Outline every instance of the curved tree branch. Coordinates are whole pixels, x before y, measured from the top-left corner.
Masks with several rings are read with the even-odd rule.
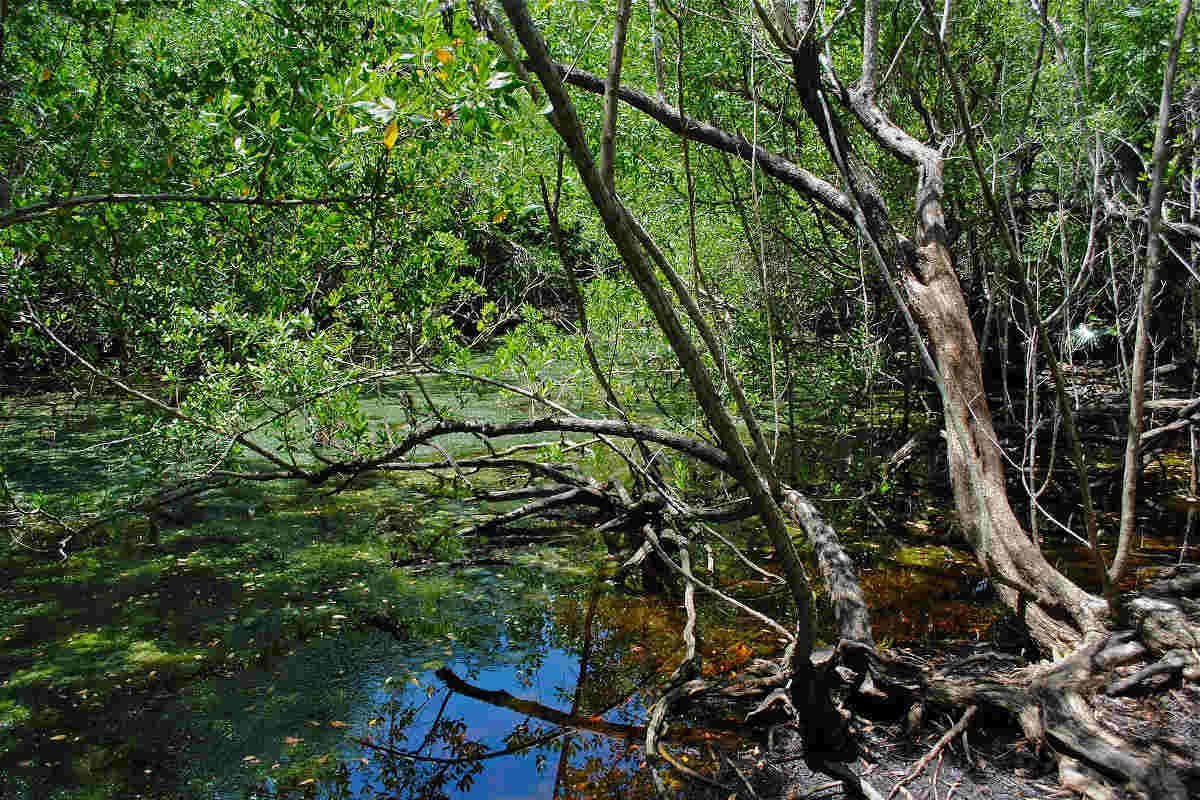
[[[748,162],[753,161],[767,174],[826,207],[845,220],[853,222],[853,209],[847,197],[834,186],[785,158],[751,142],[740,135],[730,133],[711,124],[683,115],[674,107],[627,86],[620,86],[616,92],[617,98],[655,120],[674,133],[738,157]],[[591,73],[559,63],[553,63],[560,79],[571,85],[597,95],[605,95],[606,81]]]
[[[16,208],[0,217],[0,229],[80,208],[98,205],[139,205],[188,204],[210,206],[227,205],[250,206],[273,208],[295,208],[308,206],[355,205],[378,200],[382,196],[372,194],[302,198],[273,199],[258,197],[235,197],[216,195],[198,195],[175,193],[108,193],[99,195],[88,195],[43,201]]]

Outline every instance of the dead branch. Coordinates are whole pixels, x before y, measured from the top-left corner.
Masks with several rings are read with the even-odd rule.
[[[930,750],[926,753],[892,789],[887,796],[887,800],[891,800],[900,790],[917,778],[920,774],[941,752],[953,739],[962,733],[978,711],[978,705],[970,705],[959,720],[948,730],[943,734]]]

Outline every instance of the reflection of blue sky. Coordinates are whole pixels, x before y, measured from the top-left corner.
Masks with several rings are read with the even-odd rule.
[[[528,752],[484,761],[484,768],[469,791],[462,794],[449,784],[446,792],[452,797],[466,796],[491,798],[495,800],[551,797],[555,780],[553,765],[538,774],[534,749]],[[505,666],[481,671],[472,683],[488,689],[504,689],[520,697],[552,705],[558,688],[573,686],[578,672],[578,658],[564,651],[551,650],[545,654],[542,668],[534,673],[531,687],[522,685],[518,667]],[[468,724],[468,736],[492,750],[505,748],[504,739],[525,717],[508,709],[493,706],[455,694],[446,706],[445,717],[461,719]],[[424,708],[409,730],[409,742],[415,743],[422,741],[438,711],[444,688]],[[352,785],[355,796],[361,796],[367,788],[381,789],[374,770],[364,769],[354,775]],[[404,695],[408,702],[420,704],[425,696],[424,690],[414,687]],[[368,748],[347,748],[347,757],[354,758],[371,753]],[[441,685],[431,671],[420,676],[422,684]],[[451,756],[446,749],[435,745],[427,750],[428,755]],[[456,662],[449,665],[460,673],[465,671],[465,664]],[[386,702],[388,692],[380,691],[376,696],[379,703]]]
[[[388,757],[354,741],[369,736],[384,740],[388,705],[420,707],[403,740],[389,742],[397,748],[419,748],[436,717],[447,690],[434,673],[443,663],[480,688],[505,690],[518,697],[569,712],[579,672],[579,655],[545,643],[570,639],[556,630],[550,613],[543,611],[541,629],[532,636],[509,637],[509,616],[523,604],[525,619],[550,606],[554,595],[545,587],[514,587],[516,574],[500,580],[484,573],[467,586],[470,603],[450,602],[437,606],[459,632],[453,640],[399,642],[383,633],[350,631],[308,643],[267,670],[256,670],[214,681],[191,695],[183,723],[194,740],[188,748],[192,761],[185,770],[205,786],[207,796],[231,800],[254,795],[247,791],[274,764],[330,753],[349,766],[351,797],[376,797],[385,788],[380,776]],[[461,793],[450,780],[444,787],[450,797],[484,797],[497,800],[552,797],[559,753],[543,745],[516,755],[487,759],[469,790]],[[510,710],[454,694],[443,712],[444,718],[464,721],[468,738],[493,751],[507,747],[505,739],[526,717]],[[580,748],[572,762],[596,756],[612,758],[612,745],[601,737],[583,732],[574,738]],[[632,699],[603,715],[613,721],[638,722],[642,712],[640,700]],[[454,755],[438,742],[424,748],[424,755],[447,757]],[[532,719],[530,729],[550,733],[551,725]],[[251,754],[259,760],[257,768],[242,761]],[[287,737],[304,738],[300,745],[284,744]],[[345,729],[328,726],[334,720],[347,723]],[[467,609],[474,610],[474,618],[460,619]],[[544,756],[543,769],[538,771],[538,753]],[[274,782],[268,780],[264,788],[271,794]],[[371,719],[386,719],[372,727]]]

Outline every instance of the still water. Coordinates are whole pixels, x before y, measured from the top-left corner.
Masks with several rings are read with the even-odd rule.
[[[581,531],[558,547],[483,543],[433,557],[459,566],[420,564],[422,544],[472,522],[479,510],[455,494],[405,477],[363,482],[340,494],[272,485],[244,487],[174,511],[156,523],[134,519],[71,542],[69,560],[12,538],[0,552],[0,797],[27,800],[119,798],[516,798],[652,797],[654,790],[640,747],[645,709],[682,655],[680,598],[632,596],[605,581],[613,566],[597,536]],[[842,436],[834,459],[822,434],[802,460],[826,471],[809,477],[834,495],[824,500],[860,568],[882,645],[984,637],[997,616],[994,600],[977,591],[982,575],[947,533],[947,509],[922,494],[905,492],[898,535],[856,532],[862,517],[852,504],[839,504],[835,489],[854,469],[874,470],[874,439]],[[0,462],[9,486],[28,492],[37,486],[52,501],[114,506],[136,491],[139,464],[104,444],[125,435],[128,407],[111,404],[76,409],[70,402],[45,396],[0,407]],[[782,642],[756,621],[701,601],[702,647],[708,674],[739,672],[755,657],[777,656]],[[729,724],[711,719],[667,733],[667,747],[694,765],[754,743],[725,734]],[[718,558],[719,582],[743,600],[771,614],[787,603],[777,586]],[[463,414],[515,417],[530,413],[526,405],[485,396]],[[396,405],[384,397],[372,414],[384,416]],[[744,546],[767,556],[750,529]],[[479,444],[464,436],[453,451]]]

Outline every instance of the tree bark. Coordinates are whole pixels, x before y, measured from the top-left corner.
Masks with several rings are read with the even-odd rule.
[[[1120,528],[1117,549],[1110,571],[1110,579],[1117,584],[1124,578],[1134,532],[1138,480],[1141,474],[1140,439],[1143,428],[1143,407],[1145,400],[1146,363],[1149,340],[1148,327],[1153,308],[1153,299],[1161,254],[1160,224],[1166,191],[1165,170],[1170,155],[1169,124],[1171,97],[1185,25],[1191,8],[1191,0],[1181,0],[1175,22],[1175,29],[1164,75],[1153,154],[1153,171],[1147,230],[1148,239],[1133,358],[1131,367],[1128,436],[1125,449]]]

